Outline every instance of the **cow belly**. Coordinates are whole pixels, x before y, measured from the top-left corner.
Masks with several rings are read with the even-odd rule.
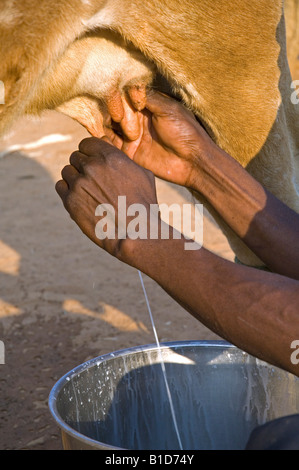
[[[141,82],[150,83],[152,71],[141,58],[146,58],[168,81],[173,92],[178,94],[204,124],[217,144],[233,157],[270,191],[298,212],[298,164],[299,134],[298,105],[291,103],[291,77],[286,56],[286,40],[281,0],[274,2],[267,0],[217,0],[185,1],[179,0],[148,2],[141,0],[90,0],[84,4],[80,1],[52,0],[42,9],[33,1],[25,0],[18,3],[17,25],[7,22],[0,27],[0,49],[3,60],[0,76],[6,87],[5,106],[1,105],[0,132],[4,131],[25,109],[29,112],[40,112],[46,108],[59,109],[73,117],[83,116],[83,126],[92,123],[90,131],[100,136],[101,106],[114,86],[121,92],[130,84],[138,82],[139,66]],[[239,259],[246,264],[257,265],[261,263],[228,228],[223,221],[215,216]],[[112,29],[117,39],[115,44],[95,45],[102,50],[89,56],[95,40],[95,27]],[[287,4],[298,6],[298,0],[287,0]],[[139,55],[126,50],[132,44]],[[126,57],[121,66],[116,60]],[[64,63],[60,74],[56,67]],[[41,34],[41,20],[44,26]],[[87,31],[89,25],[94,31]],[[91,65],[92,75],[87,65]]]
[[[299,0],[285,0],[285,12],[287,31],[287,46],[289,62],[291,73],[294,80],[299,80]]]

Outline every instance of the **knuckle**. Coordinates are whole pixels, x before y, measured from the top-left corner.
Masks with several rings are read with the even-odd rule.
[[[69,173],[69,171],[71,167],[70,165],[67,165],[62,169],[61,174],[62,178],[65,179],[66,179]]]
[[[117,151],[112,153],[111,154],[108,160],[107,161],[107,162],[112,169],[124,169],[125,165],[132,161],[121,151]]]
[[[72,192],[68,192],[65,196],[63,200],[63,204],[66,210],[70,213],[72,208],[73,202],[73,197],[71,193]]]
[[[62,180],[58,180],[60,181],[57,181],[55,185],[55,189],[58,193],[62,192],[62,189],[64,189],[65,182]]]
[[[79,151],[82,151],[84,154],[84,150],[87,145],[89,145],[89,138],[86,138],[82,140],[79,144]]]
[[[80,152],[78,151],[76,151],[72,153],[70,157],[70,160],[69,160],[71,164],[76,163],[78,160],[80,156]]]
[[[84,174],[88,177],[96,177],[98,171],[101,165],[101,167],[102,167],[105,160],[104,158],[98,159],[100,158],[90,158],[86,163],[84,166]]]
[[[81,141],[79,145],[79,151],[83,153],[92,153],[97,151],[99,147],[99,139],[94,137],[89,137],[91,138],[86,138]]]

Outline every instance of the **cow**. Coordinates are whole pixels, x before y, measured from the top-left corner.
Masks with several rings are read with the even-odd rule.
[[[234,158],[271,192],[295,211],[299,212],[299,111],[297,102],[291,99],[294,91],[288,60],[283,0],[217,0],[75,0],[71,2],[67,0],[2,0],[0,15],[0,78],[5,88],[5,104],[0,105],[0,134],[6,132],[19,116],[39,113],[46,109],[54,109],[65,113],[85,126],[91,135],[100,137],[103,133],[103,124],[111,120],[119,123],[127,138],[133,140],[138,133],[138,112],[145,107],[147,88],[153,86],[161,90],[168,89],[194,113],[216,143]],[[231,246],[241,263],[258,267],[263,264],[206,204],[227,237]],[[296,5],[298,0],[287,0]]]
[[[286,0],[285,3],[286,32],[287,34],[287,52],[291,73],[294,80],[299,80],[299,0]]]

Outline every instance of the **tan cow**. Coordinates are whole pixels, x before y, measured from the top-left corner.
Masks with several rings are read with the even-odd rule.
[[[285,0],[285,13],[286,21],[287,29],[286,27],[287,35],[287,50],[291,73],[294,80],[299,80],[299,0]]]
[[[5,105],[0,106],[0,132],[5,132],[19,115],[39,112],[45,109],[57,109],[78,120],[94,135],[101,135],[101,116],[107,107],[114,120],[119,121],[129,137],[134,138],[136,118],[132,103],[140,109],[144,104],[144,87],[151,82],[156,70],[166,78],[172,89],[200,119],[216,142],[237,160],[266,187],[293,209],[299,212],[299,132],[298,105],[292,99],[294,91],[287,61],[285,24],[282,0],[217,0],[75,0],[71,2],[67,0],[2,0],[0,15],[0,77],[5,87]],[[216,217],[239,259],[244,263],[256,265],[262,264],[225,225]]]

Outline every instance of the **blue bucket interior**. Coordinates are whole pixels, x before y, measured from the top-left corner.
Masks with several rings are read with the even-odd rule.
[[[285,415],[299,413],[299,382],[296,377],[256,359],[225,342],[206,342],[171,343],[161,345],[168,386],[170,390],[182,447],[186,450],[244,449],[252,430],[258,425]],[[156,346],[148,345],[106,355],[92,360],[71,371],[56,384],[50,395],[50,409],[59,426],[74,440],[83,441],[95,448],[175,450],[180,449],[161,366],[160,355]]]

